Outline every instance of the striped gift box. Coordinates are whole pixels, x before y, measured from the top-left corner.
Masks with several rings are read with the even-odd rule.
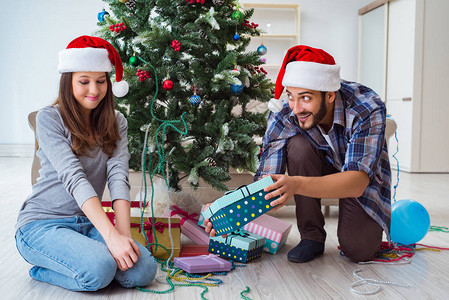
[[[269,215],[264,214],[244,226],[244,230],[265,237],[266,239],[264,247],[264,251],[275,254],[285,245],[286,241],[291,230],[292,224],[276,218]]]

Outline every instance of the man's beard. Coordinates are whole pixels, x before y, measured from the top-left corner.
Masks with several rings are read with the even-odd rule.
[[[313,121],[311,126],[309,127],[304,127],[298,118],[298,122],[300,126],[302,130],[308,130],[318,125],[326,115],[327,113],[327,108],[325,104],[325,97],[326,93],[324,92],[321,93],[322,99],[319,110],[316,114],[312,114]],[[303,112],[302,115],[304,115],[312,112]]]

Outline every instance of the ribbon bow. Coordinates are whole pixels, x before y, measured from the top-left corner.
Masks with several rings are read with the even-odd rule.
[[[249,237],[250,236],[249,233],[240,231],[241,230],[238,230],[233,233],[233,234],[237,236],[245,237]]]
[[[180,221],[180,224],[183,225],[186,220],[190,220],[196,223],[198,222],[198,218],[195,217],[199,215],[196,213],[188,214],[188,212],[181,209],[178,206],[174,205],[172,207],[173,211],[172,209],[170,216],[179,215],[183,216]]]
[[[153,226],[152,219],[148,219],[150,220],[143,223],[143,228],[146,232],[146,235],[150,244],[153,243]],[[163,233],[165,228],[169,228],[169,224],[168,223],[160,222],[160,221],[154,223],[155,230],[161,232],[159,233]],[[139,231],[140,233],[142,229],[139,223],[131,223],[131,227],[139,227]],[[171,227],[174,228],[179,228],[181,224],[177,223],[171,223]]]

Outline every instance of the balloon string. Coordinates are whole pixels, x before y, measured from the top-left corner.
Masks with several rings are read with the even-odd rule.
[[[399,172],[400,170],[398,157],[397,159],[396,155],[397,155],[399,151],[399,147],[398,145],[399,143],[397,135],[397,131],[395,131],[395,134],[394,134],[396,142],[396,152],[391,156],[395,159],[397,168],[397,181],[395,185],[394,186],[394,190],[393,199],[395,203],[396,201],[396,196],[397,188],[399,184]]]

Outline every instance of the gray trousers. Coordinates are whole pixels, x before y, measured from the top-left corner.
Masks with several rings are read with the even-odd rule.
[[[354,198],[343,198],[339,200],[339,213],[337,234],[340,248],[349,259],[355,262],[366,261],[373,259],[379,250],[382,240],[382,227],[370,217],[364,210],[358,200]],[[287,145],[287,155],[288,159],[287,164],[289,175],[293,176],[297,175],[306,176],[321,176],[340,172],[332,166],[325,163],[325,152],[313,147],[305,136],[298,134],[290,139]],[[297,225],[300,233],[301,239],[308,239],[320,242],[324,242],[326,238],[326,233],[324,229],[325,220],[321,208],[321,199],[295,195]]]

